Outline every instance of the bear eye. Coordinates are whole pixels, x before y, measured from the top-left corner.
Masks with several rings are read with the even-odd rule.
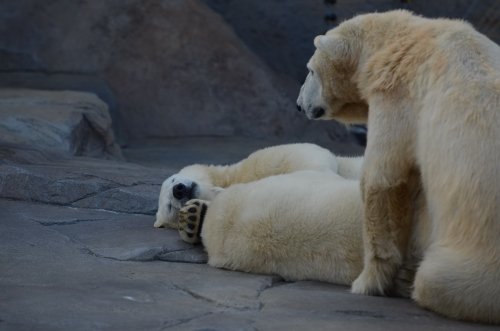
[[[309,70],[312,76],[314,76],[314,70],[311,69]]]

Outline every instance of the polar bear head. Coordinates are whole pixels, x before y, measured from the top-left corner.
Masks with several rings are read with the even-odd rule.
[[[325,35],[317,36],[314,41],[316,50],[307,65],[309,72],[298,96],[297,104],[299,111],[304,111],[308,118],[326,120],[334,119],[349,124],[361,124],[367,122],[368,107],[361,97],[355,80],[357,68],[360,56],[360,45],[356,38],[349,35],[355,35],[355,30],[349,27],[342,26],[332,30]]]
[[[190,199],[201,199],[211,201],[217,194],[224,189],[214,186],[206,177],[205,173],[201,171],[201,167],[193,166],[185,168],[178,173],[173,175],[165,180],[162,184],[158,204],[158,210],[156,214],[156,218],[154,224],[155,227],[162,227],[177,228],[178,216],[179,209],[183,207]]]

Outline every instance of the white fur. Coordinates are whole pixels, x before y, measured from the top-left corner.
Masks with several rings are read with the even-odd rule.
[[[343,178],[332,172],[301,171],[293,173],[269,177],[255,182],[231,186],[214,199],[209,206],[201,234],[203,243],[209,255],[209,264],[218,267],[257,273],[276,274],[288,280],[317,280],[349,285],[361,271],[363,251],[361,226],[362,218],[362,205],[358,181]]]
[[[305,144],[289,144],[270,147],[256,151],[240,162],[228,166],[212,165],[193,165],[185,167],[178,173],[166,179],[162,185],[159,198],[158,209],[154,227],[164,227],[177,228],[177,219],[178,211],[188,199],[180,201],[173,196],[172,189],[178,182],[190,187],[195,182],[197,187],[190,199],[196,198],[210,201],[224,188],[237,183],[246,183],[270,176],[304,170],[312,170],[337,172],[339,168],[339,159],[327,150],[317,145],[304,143]],[[362,158],[340,158],[341,164],[353,163],[353,167],[342,166],[348,175],[353,176],[352,172],[357,173],[361,167]]]
[[[430,220],[431,235],[415,279],[413,297],[421,305],[450,317],[483,322],[500,323],[500,154],[500,47],[463,21],[442,19],[427,19],[402,11],[362,15],[344,22],[324,35],[315,38],[316,51],[307,65],[317,74],[316,81],[308,78],[297,101],[310,117],[315,107],[325,107],[324,119],[335,119],[345,122],[368,122],[368,140],[361,183],[364,205],[364,228],[365,260],[363,272],[353,284],[352,292],[367,294],[385,294],[393,284],[394,277],[404,263],[409,239],[413,237],[412,226],[415,200],[423,201],[426,218]]]

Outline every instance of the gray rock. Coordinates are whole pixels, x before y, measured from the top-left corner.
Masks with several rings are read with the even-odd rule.
[[[158,329],[219,311],[253,305],[262,286],[273,279],[268,276],[257,276],[220,271],[204,265],[180,263],[128,262],[99,256],[91,250],[102,239],[101,246],[108,242],[118,244],[122,235],[126,236],[127,231],[122,232],[119,226],[103,235],[99,228],[76,229],[69,231],[70,227],[91,226],[101,221],[46,226],[32,220],[43,212],[49,219],[53,216],[61,220],[71,213],[68,208],[60,207],[39,209],[38,205],[0,201],[0,220],[2,228],[0,232],[0,262],[2,266],[0,312],[0,329],[5,330],[23,330],[27,329],[46,330],[84,330],[95,329],[118,330],[147,330]],[[135,244],[129,245],[128,240],[121,240],[122,249],[134,248]],[[84,215],[86,211],[73,210],[73,216]],[[112,221],[118,224],[127,221],[116,218]],[[160,236],[166,232],[151,228]],[[217,302],[226,303],[225,307],[217,306]],[[73,231],[81,234],[78,238],[73,236]],[[61,208],[67,209],[62,212],[57,212]],[[63,228],[67,233],[59,232]]]
[[[86,247],[90,254],[104,258],[125,261],[150,261],[157,260],[195,263],[205,263],[207,259],[206,254],[201,246],[193,246],[183,242],[175,230],[157,229],[153,227],[154,217],[137,214],[127,214],[98,210],[91,210],[78,208],[54,206],[22,202],[4,201],[0,200],[0,207],[11,214],[37,223],[60,233]]]
[[[131,186],[114,188],[102,191],[94,195],[76,201],[71,205],[87,208],[112,210],[130,213],[154,214],[158,207],[159,188],[148,185],[140,184]]]
[[[115,142],[111,124],[111,119],[106,104],[94,95],[89,93],[68,91],[50,91],[15,89],[0,89],[0,142],[5,145],[24,147],[66,156],[87,156],[122,159],[120,148]]]
[[[227,1],[223,0],[202,0],[221,15],[235,31],[239,37],[277,73],[298,83],[304,79],[307,73],[306,64],[314,51],[313,38],[326,31],[332,26],[324,21],[323,17],[329,8],[322,0],[311,0],[307,1],[297,0],[289,0],[285,2],[278,0],[255,1],[250,0]],[[298,94],[297,90],[293,89],[294,97]]]
[[[27,88],[41,90],[61,91],[62,90],[91,92],[99,97],[98,98],[105,102],[108,107],[112,120],[112,124],[115,137],[119,144],[125,143],[125,132],[124,134],[120,115],[117,107],[115,95],[105,80],[100,77],[83,73],[82,74],[63,72],[52,73],[42,72],[32,72],[17,71],[15,72],[2,72],[0,75],[0,88]]]
[[[497,0],[486,0],[475,2],[467,0],[445,0],[432,2],[424,1],[364,0],[351,1],[299,0],[289,0],[285,2],[278,0],[255,1],[251,0],[202,0],[212,8],[221,14],[242,40],[274,70],[281,75],[293,78],[296,82],[304,79],[307,71],[305,65],[314,51],[313,39],[316,35],[323,34],[329,29],[342,22],[358,14],[376,11],[380,12],[402,8],[411,10],[418,14],[430,17],[448,17],[466,19],[493,40],[500,43],[500,30],[497,23],[500,18],[500,8]],[[324,20],[327,14],[334,14],[337,18],[334,22]]]
[[[133,140],[151,137],[210,136],[292,137],[300,140],[323,141],[349,141],[351,138],[344,126],[333,123],[312,122],[296,112],[295,101],[300,83],[277,75],[241,41],[224,19],[199,0],[152,1],[128,0],[70,2],[63,0],[48,1],[25,0],[21,1],[5,1],[0,3],[0,35],[6,36],[0,40],[0,70],[6,72],[6,78],[0,80],[30,87],[30,79],[25,72],[42,73],[49,77],[64,73],[66,82],[71,74],[79,81],[83,75],[97,77],[105,82],[114,95],[123,125],[123,132]],[[287,62],[296,50],[282,50],[280,62]],[[44,86],[39,77],[34,77],[31,86]],[[47,78],[47,88],[54,86],[53,79]],[[268,40],[263,40],[264,47],[269,47]],[[59,86],[64,88],[64,82],[60,81]],[[24,76],[16,79],[15,74]]]
[[[51,161],[41,164],[20,164],[10,163],[0,164],[0,197],[12,199],[97,209],[102,209],[128,213],[155,214],[157,207],[157,202],[162,181],[173,173],[173,170],[148,168],[133,164],[86,158],[76,158],[56,161]]]

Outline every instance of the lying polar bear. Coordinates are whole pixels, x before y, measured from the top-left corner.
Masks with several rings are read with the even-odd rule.
[[[337,157],[323,148],[310,144],[294,144],[272,147],[257,151],[242,161],[229,166],[211,166],[197,165],[186,167],[163,183],[159,201],[159,208],[155,225],[179,228],[180,235],[186,242],[195,243],[201,240],[208,254],[210,266],[256,273],[276,274],[288,280],[316,280],[348,285],[359,275],[363,267],[362,206],[358,177],[360,173],[363,158]],[[394,294],[408,295],[413,268],[407,270],[403,268],[398,276]],[[420,228],[416,232],[414,246],[411,250],[412,261],[420,259],[421,248],[424,244],[424,222],[420,222]]]
[[[358,178],[361,171],[362,158],[335,157],[330,151],[313,144],[289,144],[262,149],[253,153],[247,158],[235,164],[226,166],[209,166],[197,164],[185,167],[177,174],[170,177],[163,182],[160,193],[158,210],[154,227],[167,227],[177,229],[178,225],[177,221],[178,211],[188,200],[196,198],[211,201],[222,189],[234,184],[251,182],[270,176],[289,173],[302,170],[309,170],[338,173],[347,178]]]

